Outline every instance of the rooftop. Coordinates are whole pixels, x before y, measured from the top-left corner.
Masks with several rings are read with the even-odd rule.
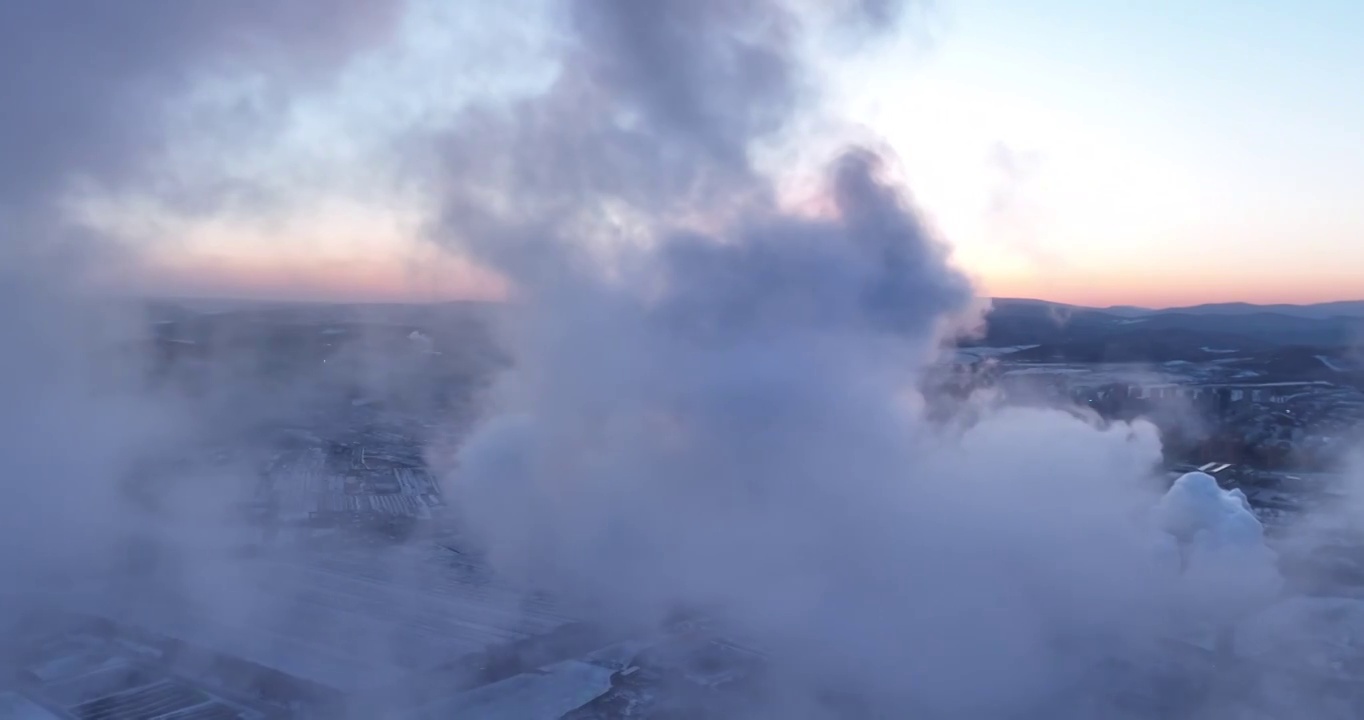
[[[221,588],[222,606],[209,607],[174,596],[141,598],[113,608],[102,594],[67,594],[52,598],[69,611],[106,617],[117,623],[217,652],[237,657],[343,693],[379,689],[411,674],[433,670],[495,647],[551,633],[579,621],[544,598],[496,584],[468,568],[459,567],[435,550],[425,554],[355,553],[287,559],[247,559],[233,575],[233,586]]]

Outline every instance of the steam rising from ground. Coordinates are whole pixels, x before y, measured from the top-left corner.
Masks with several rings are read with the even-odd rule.
[[[79,223],[71,199],[96,187],[125,191],[144,190],[207,211],[225,198],[213,178],[177,178],[168,183],[161,163],[169,149],[170,110],[195,91],[262,73],[271,75],[286,95],[321,83],[351,52],[381,36],[393,8],[386,3],[344,2],[319,17],[310,3],[153,0],[118,5],[60,0],[18,0],[0,5],[0,156],[0,334],[4,338],[0,361],[0,452],[6,459],[4,483],[8,499],[0,510],[0,576],[4,576],[0,613],[7,625],[32,608],[11,593],[41,588],[97,588],[109,606],[147,601],[165,590],[130,568],[127,539],[139,533],[169,555],[193,556],[204,572],[226,574],[220,551],[232,500],[221,477],[196,477],[164,488],[151,483],[145,461],[179,452],[216,429],[199,422],[179,396],[152,394],[145,385],[148,341],[145,314],[135,303],[113,302],[91,294],[90,278],[114,266],[138,261],[130,246]],[[265,104],[233,108],[241,129],[260,127],[282,108]],[[221,600],[230,584],[221,577],[193,591],[193,601]]]
[[[1025,716],[1063,690],[1089,684],[1092,664],[1113,656],[1154,657],[1154,637],[1188,637],[1254,612],[1276,592],[1257,535],[1220,492],[1195,478],[1185,490],[1223,512],[1233,533],[1201,527],[1202,511],[1172,531],[1151,513],[1159,499],[1149,480],[1161,453],[1154,428],[1142,422],[1098,427],[1063,412],[1015,409],[984,412],[974,423],[945,427],[925,420],[922,373],[944,344],[979,317],[971,285],[895,178],[896,160],[878,147],[849,147],[828,160],[814,211],[794,210],[773,179],[797,124],[833,117],[804,58],[820,30],[867,39],[893,28],[898,8],[883,0],[799,4],[768,0],[570,0],[560,74],[545,93],[507,106],[474,108],[436,137],[403,138],[430,153],[409,160],[440,208],[432,229],[442,241],[501,273],[516,287],[518,311],[507,329],[517,367],[496,386],[492,411],[450,468],[449,486],[470,532],[500,571],[575,599],[609,622],[644,627],[680,608],[704,607],[731,631],[773,651],[787,680],[777,691],[800,709],[824,685],[945,717]],[[117,244],[73,229],[62,203],[79,182],[160,189],[153,169],[166,102],[242,68],[283,75],[286,97],[320,81],[386,24],[388,3],[347,2],[319,19],[305,3],[170,0],[122,5],[12,0],[0,8],[0,141],[10,161],[0,171],[0,392],[0,435],[13,501],[0,504],[0,571],[10,578],[120,580],[113,603],[147,600],[115,540],[151,521],[161,545],[189,557],[184,598],[222,614],[273,611],[236,583],[215,512],[232,501],[211,482],[138,494],[124,474],[145,451],[192,440],[205,420],[135,384],[137,357],[109,353],[136,332],[92,309],[79,292],[85,270],[122,252]],[[211,206],[218,194],[195,187],[190,200]],[[269,127],[269,117],[251,111],[242,126]]]
[[[920,371],[972,310],[971,285],[887,171],[895,160],[874,149],[853,146],[832,160],[826,174],[827,213],[814,217],[788,210],[749,152],[787,129],[798,111],[822,111],[798,51],[811,28],[807,18],[779,2],[714,3],[583,0],[571,4],[576,35],[557,85],[508,113],[483,115],[446,141],[447,235],[513,280],[524,310],[512,338],[517,367],[500,385],[498,413],[469,440],[450,483],[459,507],[499,569],[588,600],[614,620],[653,621],[680,607],[705,607],[785,660],[798,675],[817,674],[831,685],[951,717],[997,717],[1038,707],[1104,658],[1148,652],[1153,637],[1179,635],[1215,618],[1240,573],[1264,571],[1262,557],[1220,568],[1218,579],[1191,592],[1158,524],[1142,510],[1156,504],[1149,477],[1161,455],[1153,428],[1142,423],[1099,429],[1063,413],[1005,410],[966,428],[940,429],[924,420]],[[840,27],[883,29],[888,13],[847,6]],[[500,211],[474,199],[491,195],[505,200]]]

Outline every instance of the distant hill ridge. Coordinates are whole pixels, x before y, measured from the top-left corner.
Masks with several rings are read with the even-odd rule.
[[[1019,349],[1010,357],[1035,360],[1083,362],[1134,362],[1205,361],[1223,363],[1256,356],[1272,367],[1296,365],[1336,380],[1356,374],[1364,385],[1364,301],[1345,301],[1306,305],[1227,303],[1165,309],[1119,306],[1095,308],[1022,298],[994,298],[982,335],[958,340],[960,345]],[[258,326],[291,326],[364,324],[420,327],[499,323],[506,303],[456,302],[434,304],[366,303],[341,304],[172,300],[149,303],[149,316],[153,323],[183,325],[234,321]]]
[[[1065,310],[1087,310],[1125,317],[1139,317],[1159,314],[1226,315],[1275,314],[1302,318],[1325,319],[1336,317],[1364,317],[1364,300],[1350,300],[1308,304],[1257,304],[1242,302],[1215,303],[1159,309],[1130,306],[1093,307],[1052,302],[1044,300],[1023,298],[992,298],[995,305],[1022,306],[1042,306]]]
[[[995,298],[986,321],[985,336],[965,343],[998,347],[1039,346],[1019,356],[1080,361],[1152,361],[1225,359],[1228,353],[1273,353],[1285,348],[1315,348],[1331,357],[1355,356],[1364,345],[1364,301],[1346,301],[1307,305],[1231,303],[1164,309],[1126,307],[1092,308],[1024,298]]]

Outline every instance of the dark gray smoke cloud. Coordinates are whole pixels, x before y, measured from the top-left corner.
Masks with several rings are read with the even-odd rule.
[[[744,166],[748,142],[755,136],[779,128],[797,101],[798,90],[789,59],[792,28],[790,19],[762,0],[729,3],[707,0],[700,2],[667,2],[644,5],[622,1],[572,4],[572,21],[581,41],[581,69],[614,98],[627,100],[623,110],[640,113],[639,125],[655,130],[655,140],[678,140],[723,165]]]

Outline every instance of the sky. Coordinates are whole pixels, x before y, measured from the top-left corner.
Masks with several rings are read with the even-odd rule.
[[[909,17],[899,35],[852,59],[832,52],[820,63],[835,100],[828,115],[896,152],[912,195],[983,294],[1101,305],[1173,306],[1218,301],[1310,302],[1364,297],[1364,207],[1354,193],[1364,182],[1364,96],[1358,92],[1364,49],[1355,42],[1364,25],[1364,8],[1348,1],[1091,3],[1080,0],[944,0]],[[245,132],[232,121],[245,107],[270,100],[271,78],[239,77],[198,86],[175,109],[164,166],[168,178],[235,189],[211,208],[183,207],[156,197],[83,188],[71,200],[85,221],[127,237],[145,259],[131,280],[163,294],[301,299],[415,300],[502,297],[508,288],[499,277],[425,241],[422,228],[430,200],[408,174],[414,155],[403,143],[482,101],[537,93],[555,74],[545,44],[555,39],[553,8],[534,0],[476,5],[418,0],[390,41],[359,57],[335,82],[290,101],[278,119]],[[813,123],[792,136],[792,145],[817,147],[825,125]]]
[[[1354,39],[1364,26],[1364,9],[1355,3],[1321,0],[1289,4],[1211,0],[1206,2],[1098,3],[1052,0],[1029,3],[959,0],[948,7],[935,45],[912,70],[910,62],[869,77],[868,84],[900,86],[901,92],[881,93],[881,116],[874,121],[915,169],[913,188],[960,250],[962,260],[995,295],[1046,297],[1093,304],[1179,304],[1220,300],[1312,301],[1364,295],[1364,209],[1351,197],[1364,180],[1364,97],[1347,89],[1360,77],[1364,51]],[[978,159],[994,147],[994,187]]]

